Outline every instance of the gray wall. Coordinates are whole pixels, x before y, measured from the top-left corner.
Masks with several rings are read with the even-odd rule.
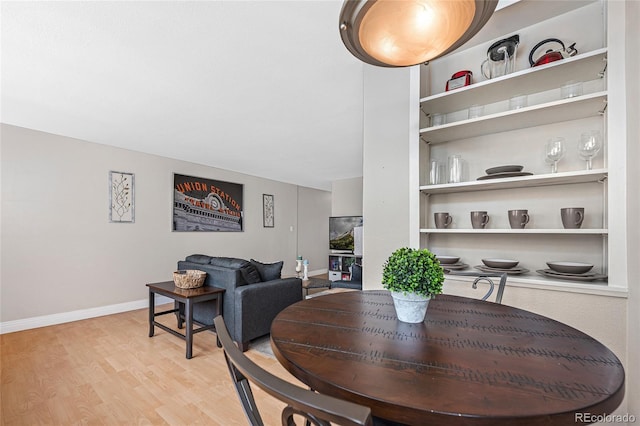
[[[331,214],[331,204],[332,192],[302,187],[298,187],[299,200],[298,205],[298,233],[299,241],[297,253],[305,259],[309,260],[309,274],[313,275],[327,272],[328,268],[329,229],[328,218]]]
[[[325,265],[328,242],[328,230],[324,230],[330,210],[330,193],[264,179],[229,171],[111,147],[3,124],[1,128],[2,203],[1,220],[1,320],[4,326],[9,321],[97,309],[96,314],[109,313],[99,309],[106,306],[130,303],[124,308],[143,307],[147,296],[145,283],[170,280],[178,260],[194,253],[257,259],[266,262],[284,260],[283,275],[293,275],[298,247],[306,251],[312,265]],[[173,172],[244,184],[245,231],[236,233],[210,232],[172,232]],[[108,170],[135,172],[135,224],[108,223]],[[262,222],[262,193],[273,194],[275,201],[275,228],[264,228]]]
[[[356,177],[358,178],[344,179],[331,182],[332,184],[331,216],[361,216],[363,213],[363,200],[363,177]]]

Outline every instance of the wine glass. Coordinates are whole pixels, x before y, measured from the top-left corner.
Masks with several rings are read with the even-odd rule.
[[[551,139],[546,143],[545,150],[545,161],[551,165],[551,173],[557,173],[557,162],[564,156],[565,150],[564,138],[560,137],[556,137]]]
[[[592,161],[593,157],[595,157],[602,147],[602,139],[599,131],[595,130],[590,132],[582,134],[580,140],[578,144],[578,148],[579,156],[586,161],[587,165],[587,170],[592,170]]]

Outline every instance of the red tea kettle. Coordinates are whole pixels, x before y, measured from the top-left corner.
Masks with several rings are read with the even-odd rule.
[[[532,67],[542,65],[576,55],[579,52],[575,48],[575,42],[566,49],[564,44],[561,40],[554,38],[550,38],[542,41],[535,45],[531,51],[529,57],[529,62]],[[538,48],[548,43],[557,43],[561,46],[561,50],[555,50],[549,49],[544,54],[534,61],[533,57]]]

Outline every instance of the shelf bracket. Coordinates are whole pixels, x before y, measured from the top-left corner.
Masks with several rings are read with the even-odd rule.
[[[420,110],[425,116],[426,117],[428,118],[429,116],[430,115],[426,112],[425,111],[423,105],[420,105]]]
[[[425,144],[430,145],[431,143],[432,142],[427,140],[423,137],[425,136],[420,135],[420,138]]]
[[[603,59],[603,62],[605,62],[604,68],[597,74],[599,78],[604,78],[607,69],[608,61],[607,63],[607,59],[606,55]]]
[[[600,183],[604,183],[608,178],[608,176],[604,176],[596,182]]]
[[[605,111],[607,110],[608,104],[607,100],[602,101],[604,102],[604,106],[602,110],[598,111],[599,116],[600,115],[604,115]]]

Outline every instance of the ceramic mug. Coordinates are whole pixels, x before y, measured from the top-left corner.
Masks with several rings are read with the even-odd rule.
[[[526,224],[529,222],[530,218],[528,214],[528,210],[509,210],[508,213],[509,222],[512,229],[521,229],[525,228]]]
[[[452,217],[446,212],[437,212],[439,213],[434,213],[434,217],[436,228],[441,229],[447,228],[452,222]]]
[[[475,229],[484,229],[489,221],[489,217],[486,211],[472,211],[470,214],[472,226]]]
[[[563,225],[565,229],[577,229],[581,227],[584,217],[584,208],[578,207],[571,208],[561,208],[561,217]]]

